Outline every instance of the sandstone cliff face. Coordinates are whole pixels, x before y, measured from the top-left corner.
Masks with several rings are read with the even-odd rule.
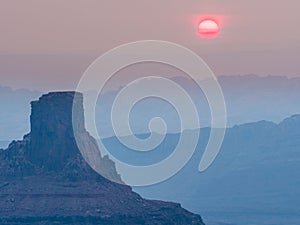
[[[79,162],[78,159],[82,158],[79,150],[77,146],[80,145],[81,149],[88,149],[89,156],[84,153],[83,157],[89,161],[93,169],[113,178],[116,180],[122,182],[116,171],[114,163],[106,157],[102,157],[95,139],[85,130],[84,121],[83,98],[82,94],[73,92],[53,92],[42,96],[38,101],[31,102],[32,110],[30,121],[31,121],[30,144],[25,153],[27,160],[49,171],[59,171],[64,170],[67,174],[67,169],[74,169]],[[77,143],[74,136],[74,135],[72,122],[73,122],[76,127]],[[83,177],[88,175],[86,174],[80,174],[80,168],[78,168],[77,175]],[[74,121],[71,120],[74,115]]]
[[[82,100],[82,95],[71,92],[54,92],[42,96],[38,101],[32,102],[31,125],[31,132],[21,141],[15,141],[10,144],[8,149],[0,151],[0,224],[7,224],[130,224],[203,224],[201,217],[182,209],[179,204],[145,200],[131,190],[128,186],[114,183],[107,180],[96,173],[93,169],[108,173],[117,179],[121,179],[115,169],[114,164],[109,158],[101,156],[95,139],[90,136],[84,127],[84,117]],[[90,155],[81,156],[74,137],[72,122],[72,106],[75,100],[76,118],[75,125],[79,131],[79,144],[89,149]],[[90,166],[83,157],[93,159]]]
[[[30,119],[31,123],[31,130],[30,134],[31,138],[30,147],[26,154],[27,158],[34,163],[38,165],[43,166],[51,170],[61,170],[67,160],[75,156],[78,152],[73,134],[72,125],[72,107],[73,93],[51,93],[43,96],[39,100],[31,103],[32,107],[32,111]]]

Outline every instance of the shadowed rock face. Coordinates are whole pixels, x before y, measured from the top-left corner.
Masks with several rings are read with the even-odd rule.
[[[85,130],[84,121],[83,98],[82,94],[73,92],[53,92],[42,96],[38,101],[31,102],[32,110],[30,119],[31,123],[30,141],[28,148],[25,152],[25,155],[28,160],[34,164],[39,166],[48,171],[57,171],[66,170],[66,168],[76,168],[79,162],[78,159],[82,157],[77,155],[80,153],[77,145],[81,145],[81,148],[85,148],[89,154],[83,155],[90,163],[93,169],[100,172],[105,175],[111,177],[120,182],[121,180],[115,169],[114,163],[106,157],[101,157],[96,140]],[[74,136],[72,120],[72,116],[74,116],[74,126],[76,126],[77,144]],[[77,168],[77,175],[80,176],[80,168]],[[89,174],[82,174],[83,177]]]
[[[31,130],[30,134],[31,138],[30,147],[26,154],[27,158],[34,163],[41,166],[44,166],[51,170],[61,170],[62,168],[69,159],[75,156],[78,152],[77,146],[74,138],[72,126],[72,105],[74,93],[70,92],[59,92],[57,93],[52,93],[43,96],[37,101],[32,102],[32,112],[30,117],[31,125]],[[82,119],[83,117],[83,112],[82,105],[78,104],[78,111],[82,112]],[[84,129],[83,120],[77,120],[81,122],[80,126]],[[82,101],[82,99],[78,100],[75,101]]]
[[[179,204],[156,201],[145,200],[131,190],[128,186],[114,183],[109,181],[97,174],[94,170],[99,171],[120,180],[113,162],[107,157],[101,156],[95,139],[90,136],[84,127],[83,99],[81,94],[75,94],[75,92],[54,92],[42,96],[38,101],[32,102],[31,125],[31,132],[21,141],[13,141],[6,150],[0,150],[0,224],[50,224],[54,223],[65,224],[198,224],[203,225],[201,217],[184,210]],[[89,149],[89,155],[81,156],[73,133],[72,118],[72,112],[73,100],[75,107],[75,125],[78,131],[79,144]],[[92,165],[87,164],[83,157],[88,158]]]

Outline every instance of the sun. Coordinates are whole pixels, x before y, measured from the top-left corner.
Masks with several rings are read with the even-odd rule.
[[[198,25],[198,32],[201,37],[206,38],[214,38],[218,36],[220,30],[220,26],[219,25],[215,20],[211,19],[203,19]]]

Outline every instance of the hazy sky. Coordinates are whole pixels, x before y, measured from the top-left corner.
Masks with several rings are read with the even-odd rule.
[[[98,56],[115,46],[129,42],[146,39],[156,39],[176,42],[192,49],[205,59],[216,75],[227,75],[246,74],[300,76],[300,28],[300,2],[296,0],[225,0],[153,0],[149,1],[137,0],[128,0],[124,1],[116,0],[103,1],[96,0],[0,0],[0,26],[1,30],[0,47],[0,84],[38,89],[63,88],[73,88],[85,68]],[[199,17],[206,15],[216,15],[221,25],[221,32],[218,38],[209,40],[200,38],[196,33]]]

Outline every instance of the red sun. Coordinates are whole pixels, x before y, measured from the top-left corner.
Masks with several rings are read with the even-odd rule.
[[[219,25],[215,20],[211,19],[204,19],[199,23],[198,28],[198,32],[201,37],[206,38],[213,38],[217,37],[218,34],[220,29]]]

